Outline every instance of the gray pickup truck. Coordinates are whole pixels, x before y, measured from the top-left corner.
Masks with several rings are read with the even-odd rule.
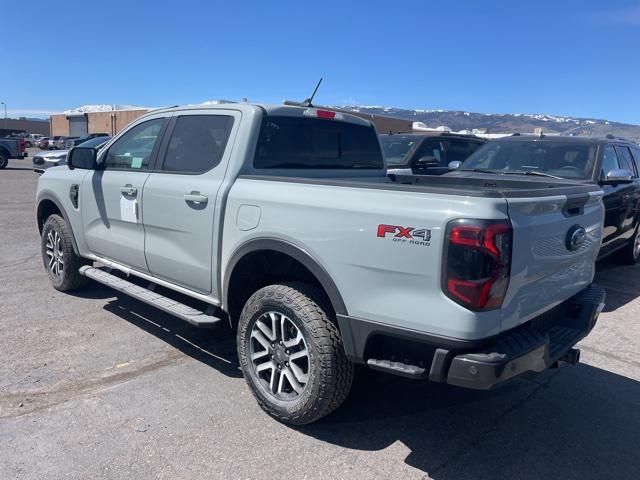
[[[7,167],[9,159],[21,159],[27,157],[26,146],[25,140],[22,138],[13,138],[8,137],[4,138],[0,138],[0,169],[3,169]]]
[[[356,362],[390,373],[477,389],[488,389],[527,372],[539,372],[562,361],[576,364],[580,352],[572,347],[592,329],[603,306],[604,290],[591,283],[602,234],[602,191],[597,187],[552,178],[498,177],[479,173],[468,178],[416,177],[389,178],[373,124],[355,117],[314,107],[239,104],[160,109],[138,119],[100,149],[77,147],[69,152],[68,165],[48,169],[38,180],[37,221],[41,233],[43,263],[55,289],[74,290],[91,278],[203,328],[228,322],[237,332],[238,361],[251,390],[264,410],[284,423],[310,423],[337,409],[349,392]]]

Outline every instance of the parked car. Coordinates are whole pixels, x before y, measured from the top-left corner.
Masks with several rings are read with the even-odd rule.
[[[4,138],[0,138],[0,169],[3,169],[7,167],[9,159],[21,159],[27,156],[25,141],[23,138],[14,138],[6,137]]]
[[[440,175],[449,171],[448,164],[453,161],[463,161],[472,153],[485,143],[484,139],[471,135],[464,135],[445,132],[420,132],[422,133],[398,134],[381,134],[380,138],[384,155],[387,163],[388,173],[393,174],[417,174]]]
[[[50,139],[49,144],[49,149],[61,149],[65,148],[65,142],[67,138],[68,137],[62,136],[54,136]]]
[[[44,137],[44,135],[38,134],[28,134],[28,135],[24,137],[25,141],[25,147],[27,148],[31,148],[37,145],[40,140],[40,139]]]
[[[92,133],[81,137],[68,137],[64,144],[64,148],[70,149],[83,143],[93,138],[100,137],[106,137],[110,135],[106,133]]]
[[[592,285],[604,211],[600,186],[542,177],[527,179],[477,173],[464,178],[444,176],[414,176],[400,182],[388,177],[373,123],[351,115],[316,108],[241,103],[156,110],[137,119],[99,150],[80,146],[68,152],[68,169],[52,168],[39,177],[36,202],[44,265],[54,289],[69,292],[91,278],[203,328],[228,323],[236,329],[239,365],[261,408],[282,422],[305,425],[337,409],[350,391],[355,362],[393,374],[485,390],[526,372],[544,370],[561,360],[576,364],[580,352],[572,347],[592,329],[604,304],[604,289]]]
[[[33,170],[38,173],[42,173],[47,169],[56,166],[66,165],[66,161],[68,150],[59,150],[57,151],[40,151],[34,154],[32,162],[33,164]],[[100,148],[112,137],[104,137],[96,137],[85,142],[80,146],[89,147]]]
[[[492,141],[477,151],[464,162],[457,175],[473,175],[473,171],[481,170],[499,174],[518,174],[555,176],[591,185],[600,185],[604,192],[605,219],[600,259],[615,252],[626,263],[635,264],[640,257],[640,146],[630,141],[613,137],[605,138],[550,136],[537,137],[524,136],[512,136]]]
[[[50,137],[43,137],[38,141],[37,146],[38,148],[42,150],[48,150],[49,148]]]

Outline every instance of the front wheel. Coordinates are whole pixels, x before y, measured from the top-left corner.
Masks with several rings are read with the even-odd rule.
[[[0,169],[3,169],[7,167],[8,163],[8,157],[5,153],[0,151]]]
[[[620,254],[620,258],[622,262],[628,265],[635,265],[640,259],[640,224],[636,229],[634,236],[629,240],[627,245],[621,249]]]
[[[254,293],[243,308],[238,326],[237,345],[240,363],[245,378],[251,390],[261,407],[269,414],[282,422],[299,425],[311,423],[329,414],[341,405],[349,393],[353,377],[353,364],[346,358],[340,333],[336,325],[330,320],[319,293],[315,288],[300,282],[266,286]]]
[[[73,241],[70,227],[62,217],[54,214],[48,217],[43,227],[41,240],[42,258],[50,280],[54,288],[60,291],[68,291],[76,289],[86,284],[87,278],[79,274],[79,268],[83,265],[84,260],[76,254],[73,248]]]

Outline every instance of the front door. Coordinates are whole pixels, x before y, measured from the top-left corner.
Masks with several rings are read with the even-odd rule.
[[[138,271],[148,272],[144,254],[144,230],[141,217],[142,207],[141,203],[143,187],[149,176],[149,170],[157,149],[158,139],[165,124],[165,118],[157,118],[137,124],[127,131],[98,156],[99,169],[92,171],[84,178],[81,193],[82,217],[86,240],[90,251],[96,255],[122,264]]]
[[[240,112],[216,110],[215,114],[205,110],[191,112],[173,118],[161,146],[156,167],[145,184],[142,203],[145,233],[145,253],[150,272],[154,276],[202,294],[216,293],[213,287],[213,274],[220,232],[215,231],[216,199],[224,178],[235,133],[240,117]]]

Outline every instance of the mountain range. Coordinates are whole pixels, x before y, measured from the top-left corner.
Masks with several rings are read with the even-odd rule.
[[[407,109],[379,106],[359,106],[352,105],[338,107],[344,110],[376,115],[384,115],[424,123],[427,127],[434,128],[445,126],[455,131],[478,129],[487,129],[488,133],[533,133],[536,128],[541,128],[543,132],[573,135],[602,137],[608,134],[640,142],[640,125],[635,125],[593,118],[582,118],[541,114],[491,114],[449,110]]]

